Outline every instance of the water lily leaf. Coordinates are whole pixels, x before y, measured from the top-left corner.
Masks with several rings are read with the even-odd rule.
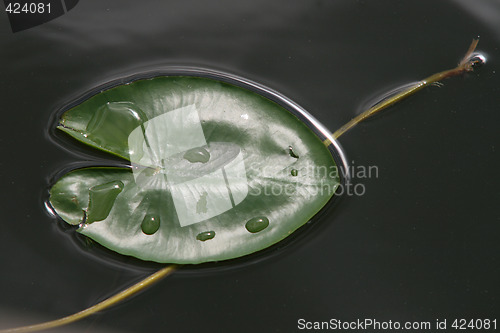
[[[50,202],[56,213],[67,223],[80,226],[78,231],[116,252],[162,263],[198,263],[236,258],[267,248],[286,237],[308,221],[331,199],[339,183],[336,165],[329,150],[311,129],[295,115],[276,103],[251,90],[207,78],[171,76],[139,80],[100,92],[65,112],[61,117],[58,128],[81,142],[129,161],[131,167],[94,167],[74,170],[60,178],[50,191]]]

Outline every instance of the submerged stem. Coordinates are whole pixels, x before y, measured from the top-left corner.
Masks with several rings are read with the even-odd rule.
[[[336,139],[353,127],[362,121],[380,111],[402,100],[427,86],[434,84],[444,79],[464,73],[472,71],[475,65],[483,63],[485,59],[479,54],[475,54],[474,52],[479,41],[478,39],[474,39],[471,44],[466,54],[457,67],[434,74],[420,81],[408,88],[376,104],[354,118],[340,128],[332,134],[332,138]],[[331,140],[327,139],[323,143],[327,146],[331,145]]]
[[[9,333],[34,332],[58,327],[80,320],[97,312],[108,308],[126,299],[172,273],[178,267],[175,265],[170,265],[150,275],[141,281],[113,296],[97,304],[77,313],[55,320],[43,323],[4,330],[0,330],[0,333]]]

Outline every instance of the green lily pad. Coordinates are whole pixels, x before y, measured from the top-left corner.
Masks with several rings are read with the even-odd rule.
[[[130,167],[93,167],[74,170],[61,177],[50,190],[50,202],[58,216],[68,223],[79,226],[78,231],[114,251],[142,259],[166,263],[198,263],[236,258],[267,248],[288,236],[311,219],[332,197],[339,184],[336,164],[329,150],[312,130],[294,114],[276,103],[251,90],[211,79],[185,76],[169,76],[138,80],[100,92],[65,112],[60,119],[58,128],[83,143],[130,161]]]

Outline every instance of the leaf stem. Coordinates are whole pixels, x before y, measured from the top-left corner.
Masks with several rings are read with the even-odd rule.
[[[141,281],[113,296],[97,304],[77,313],[59,319],[38,324],[14,328],[4,330],[0,330],[0,333],[9,333],[34,332],[59,327],[79,320],[89,316],[97,312],[108,308],[118,303],[127,299],[142,290],[169,275],[177,269],[177,265],[170,265],[150,275]]]
[[[423,88],[436,83],[447,78],[469,72],[473,70],[475,65],[482,64],[484,61],[484,57],[474,52],[479,41],[479,39],[474,39],[465,55],[457,67],[434,74],[420,81],[408,88],[374,105],[348,122],[332,134],[333,139],[338,138],[360,122],[388,107],[391,106],[415,93]],[[331,140],[327,139],[323,143],[327,146],[331,145]]]

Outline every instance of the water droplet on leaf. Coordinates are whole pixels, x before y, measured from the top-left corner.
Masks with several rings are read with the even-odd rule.
[[[189,150],[185,153],[183,157],[187,160],[192,163],[200,162],[201,163],[206,163],[208,162],[210,158],[210,154],[205,148],[201,147],[197,147]]]
[[[85,137],[99,144],[109,144],[113,149],[117,149],[127,142],[128,136],[132,130],[146,121],[147,117],[141,109],[132,103],[128,102],[109,102],[96,110],[86,127],[85,133]],[[123,151],[124,156],[128,156],[128,150],[125,155]]]
[[[292,146],[289,146],[289,155],[294,158],[298,159],[299,157],[294,151]]]
[[[158,230],[160,226],[160,218],[157,216],[150,214],[146,214],[141,224],[141,228],[144,233],[148,235],[151,235],[158,231]]]
[[[89,206],[87,212],[87,218],[86,222],[89,224],[97,221],[101,221],[105,219],[109,214],[113,206],[117,196],[120,194],[124,187],[124,185],[121,181],[117,180],[103,184],[94,186],[89,189]]]
[[[266,217],[255,217],[248,221],[245,225],[246,229],[250,232],[252,233],[256,233],[261,231],[268,227],[269,223],[269,219]]]
[[[196,237],[196,239],[203,242],[214,238],[215,236],[215,231],[206,231],[199,233]]]
[[[294,169],[291,170],[291,175],[293,176],[297,176],[298,174],[298,170]]]

